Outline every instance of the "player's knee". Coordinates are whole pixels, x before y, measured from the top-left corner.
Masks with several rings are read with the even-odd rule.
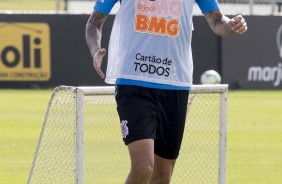
[[[150,177],[153,171],[153,163],[147,162],[141,162],[137,164],[136,163],[133,167],[132,165],[131,171],[133,175],[143,177]]]

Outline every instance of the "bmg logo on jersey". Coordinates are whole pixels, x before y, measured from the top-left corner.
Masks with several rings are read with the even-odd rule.
[[[50,46],[50,29],[48,24],[44,23],[37,23],[7,22],[1,22],[0,25],[0,81],[48,81],[51,76]]]

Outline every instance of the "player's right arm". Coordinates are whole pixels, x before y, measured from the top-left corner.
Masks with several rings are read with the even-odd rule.
[[[86,38],[86,41],[92,56],[93,60],[93,65],[95,69],[99,76],[103,79],[105,78],[105,75],[101,69],[101,65],[104,57],[106,53],[106,49],[102,48],[101,47],[102,29],[103,25],[106,20],[107,16],[110,12],[113,7],[118,0],[97,0],[95,6],[94,5],[94,10],[87,21],[85,34]]]
[[[94,10],[92,14],[90,16],[87,22],[86,27],[85,35],[86,37],[86,41],[92,56],[93,60],[93,65],[95,69],[99,76],[103,79],[105,78],[105,75],[101,69],[101,65],[104,57],[106,53],[106,49],[102,48],[101,47],[102,29],[103,25],[106,20],[107,16],[107,14],[101,13]]]

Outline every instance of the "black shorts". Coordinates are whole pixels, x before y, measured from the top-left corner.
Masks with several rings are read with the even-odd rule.
[[[166,159],[176,159],[178,156],[182,140],[184,130],[186,115],[189,91],[185,90],[171,90],[155,89],[136,86],[122,85],[118,85],[116,88],[116,93],[117,109],[120,119],[123,139],[126,145],[132,142],[143,139],[155,139],[155,154]]]

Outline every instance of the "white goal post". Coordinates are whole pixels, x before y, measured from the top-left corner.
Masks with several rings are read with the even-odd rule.
[[[77,184],[96,183],[123,183],[129,170],[129,159],[126,147],[123,144],[120,132],[119,123],[114,96],[115,90],[113,86],[95,87],[86,87],[58,86],[53,91],[44,120],[34,158],[27,183],[73,183]],[[226,184],[226,150],[227,128],[227,115],[228,85],[222,84],[216,85],[194,85],[190,91],[186,124],[180,155],[176,164],[172,180],[173,184],[194,183]]]

